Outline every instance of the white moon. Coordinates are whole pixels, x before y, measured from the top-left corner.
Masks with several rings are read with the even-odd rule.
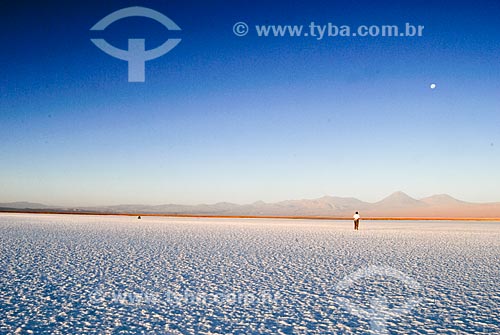
[[[437,87],[435,83],[431,83],[433,84],[430,84],[430,88],[433,89],[435,89]]]

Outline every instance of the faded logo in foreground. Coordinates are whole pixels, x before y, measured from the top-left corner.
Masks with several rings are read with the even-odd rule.
[[[390,308],[387,297],[378,295],[369,299],[369,309],[356,303],[348,298],[339,296],[335,299],[339,305],[351,314],[369,321],[371,330],[379,334],[388,334],[387,325],[388,320],[404,316],[408,314],[420,303],[421,299],[414,296],[408,297],[402,305]],[[391,267],[385,266],[371,266],[359,270],[343,278],[335,287],[336,292],[341,295],[356,287],[361,282],[367,279],[376,277],[388,280],[392,279],[400,282],[412,291],[416,291],[421,288],[419,283],[409,276],[402,272]]]

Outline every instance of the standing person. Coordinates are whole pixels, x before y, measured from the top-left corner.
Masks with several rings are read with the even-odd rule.
[[[360,216],[358,212],[355,212],[354,217],[353,215],[354,223],[354,230],[359,230],[359,226]]]

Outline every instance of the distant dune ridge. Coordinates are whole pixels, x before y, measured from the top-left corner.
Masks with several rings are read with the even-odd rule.
[[[77,207],[71,208],[55,206],[48,206],[37,203],[20,202],[10,203],[0,203],[0,210],[43,210],[47,209],[70,211],[86,211],[110,213],[178,214],[199,215],[242,216],[311,216],[350,217],[354,211],[358,211],[365,217],[432,217],[441,218],[445,217],[476,218],[491,218],[500,217],[500,202],[490,203],[471,203],[458,200],[446,194],[435,195],[420,199],[415,199],[402,192],[396,192],[381,200],[374,203],[365,202],[354,198],[327,196],[315,199],[289,200],[273,203],[266,203],[262,201],[242,205],[224,202],[213,204],[187,205],[170,204],[160,205],[124,205],[93,207]]]

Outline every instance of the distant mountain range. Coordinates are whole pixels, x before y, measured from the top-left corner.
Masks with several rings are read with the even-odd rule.
[[[125,213],[146,214],[177,214],[227,216],[315,216],[338,217],[351,217],[355,211],[359,211],[362,216],[367,217],[432,217],[489,218],[500,217],[500,202],[492,203],[471,203],[458,200],[446,194],[436,195],[420,199],[415,199],[402,192],[396,192],[382,200],[374,203],[365,202],[354,198],[327,196],[316,199],[289,200],[273,203],[267,203],[260,201],[254,203],[242,205],[224,202],[213,204],[187,205],[168,204],[162,205],[124,205],[93,207],[74,207],[48,206],[43,204],[26,202],[0,203],[0,211],[16,210],[25,211],[48,211],[112,213],[121,214]]]

